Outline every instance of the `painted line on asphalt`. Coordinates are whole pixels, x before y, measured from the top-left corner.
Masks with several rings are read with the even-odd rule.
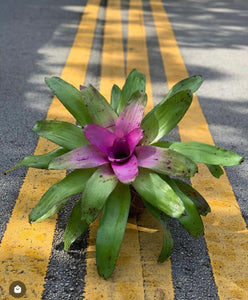
[[[96,255],[95,248],[96,238],[99,221],[98,218],[90,227],[90,232],[88,242],[88,246],[86,258],[86,272],[85,281],[84,298],[89,300],[108,299],[137,299],[144,300],[144,295],[142,273],[142,268],[140,260],[140,256],[138,236],[137,230],[129,229],[126,230],[119,256],[115,270],[112,276],[107,281],[98,275],[96,265]],[[113,84],[117,84],[118,86],[122,87],[125,81],[125,66],[123,45],[122,38],[122,30],[121,5],[120,0],[109,0],[107,4],[106,10],[103,47],[102,54],[100,92],[109,100],[110,94]],[[131,220],[135,223],[135,219]]]
[[[124,46],[122,37],[123,33],[122,27],[121,0],[109,0],[106,9],[105,23],[104,32],[104,40],[102,52],[101,72],[100,91],[110,103],[111,92],[112,86],[115,84],[121,88],[124,84],[126,75],[125,68]]]
[[[25,298],[32,299],[41,299],[44,288],[46,272],[52,247],[54,232],[56,224],[56,216],[48,219],[40,223],[30,225],[28,222],[28,215],[33,207],[35,206],[45,191],[53,184],[62,179],[65,175],[65,171],[54,171],[38,170],[30,168],[28,170],[11,216],[2,240],[0,248],[0,284],[1,288],[0,293],[0,298],[9,299],[14,299],[9,294],[9,286],[14,281],[20,281],[24,283],[26,287],[26,294]],[[98,0],[90,0],[85,8],[76,36],[61,77],[65,80],[78,87],[84,80],[86,74],[94,33],[100,1]],[[74,122],[74,120],[55,97],[47,113],[47,119],[57,119],[69,122]],[[34,154],[42,154],[51,150],[55,145],[40,137]]]
[[[207,217],[203,218],[205,229],[205,238],[209,252],[214,277],[218,290],[218,295],[220,299],[248,299],[248,258],[247,254],[248,248],[248,232],[238,204],[226,174],[222,175],[220,179],[215,178],[210,175],[206,167],[199,165],[199,174],[192,178],[192,185],[209,201],[212,211]],[[171,88],[176,82],[189,76],[175,38],[172,28],[161,0],[150,0],[151,5],[165,71],[169,87]],[[210,144],[214,144],[209,128],[196,96],[194,96],[193,104],[183,119],[179,124],[179,133],[182,141],[184,142],[193,140]]]
[[[160,226],[149,214],[145,213],[141,216],[140,221],[143,227],[159,228],[155,233],[148,233],[143,230],[138,232],[137,222],[136,218],[128,218],[133,227],[127,226],[120,253],[114,273],[107,281],[99,277],[97,273],[95,255],[95,243],[97,231],[98,221],[91,225],[90,230],[89,245],[87,253],[87,273],[85,277],[85,289],[84,298],[92,300],[101,298],[106,299],[164,299],[174,299],[174,294],[171,275],[171,269],[170,260],[162,264],[157,264],[157,259],[161,250],[162,242],[162,235]],[[128,32],[127,51],[127,72],[125,72],[124,56],[122,38],[121,1],[113,0],[109,0],[106,11],[103,52],[102,56],[101,91],[108,100],[112,86],[114,83],[121,87],[123,86],[126,75],[134,68],[141,72],[146,74],[146,90],[148,98],[147,112],[153,107],[151,83],[148,56],[146,42],[146,36],[143,15],[142,0],[131,0],[129,4]]]
[[[151,82],[149,67],[148,54],[147,46],[146,41],[146,33],[145,29],[143,13],[142,0],[133,1],[135,0],[130,0],[129,5],[128,35],[127,48],[127,75],[132,69],[136,68],[140,72],[146,74],[146,90],[148,101],[145,109],[145,113],[148,113],[153,107],[153,102]]]
[[[139,234],[140,247],[141,251],[140,255],[142,264],[145,299],[174,299],[174,294],[171,271],[171,262],[168,260],[162,264],[157,262],[162,246],[162,233],[160,224],[148,213],[144,212],[139,218],[138,225],[159,229],[158,233],[150,234],[140,231]],[[127,67],[128,71],[135,68],[146,75],[146,92],[148,97],[148,101],[145,113],[149,112],[153,107],[153,99],[149,65],[148,53],[146,41],[146,34],[143,13],[142,0],[130,0],[129,5],[129,25],[127,51]]]

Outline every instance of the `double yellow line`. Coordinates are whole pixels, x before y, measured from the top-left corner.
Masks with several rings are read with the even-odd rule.
[[[9,287],[12,282],[16,281],[20,281],[24,283],[26,287],[26,298],[32,300],[37,299],[41,299],[44,288],[46,273],[52,248],[53,237],[57,219],[53,217],[40,223],[30,225],[28,222],[28,215],[33,207],[36,205],[43,194],[51,185],[62,179],[65,175],[65,171],[46,171],[33,169],[29,169],[21,189],[1,243],[0,250],[0,299],[14,299],[9,293]],[[94,34],[100,2],[100,0],[90,0],[85,8],[72,48],[61,76],[65,80],[72,83],[77,87],[84,82],[86,75]],[[47,113],[47,119],[57,119],[69,122],[74,122],[74,120],[55,97]],[[40,138],[36,147],[35,154],[43,154],[55,147],[45,139]]]
[[[41,299],[45,277],[50,255],[56,219],[51,218],[38,224],[29,225],[27,221],[27,215],[48,187],[66,174],[62,172],[40,171],[29,169],[2,241],[0,252],[0,284],[6,296],[11,281],[21,280],[27,285],[27,299]],[[192,179],[192,183],[209,201],[213,212],[204,218],[205,230],[205,237],[208,249],[215,281],[218,288],[218,295],[220,299],[248,299],[248,269],[247,244],[248,232],[227,177],[225,174],[218,180],[209,176],[207,171],[201,165],[199,174]],[[142,232],[138,232],[138,227],[135,219],[130,219],[135,229],[127,229],[115,272],[108,282],[98,277],[95,264],[95,237],[97,224],[91,225],[87,261],[87,274],[85,278],[86,287],[84,295],[85,299],[161,299],[174,299],[170,260],[163,264],[157,264],[156,259],[160,250],[161,237],[160,233],[149,234]],[[128,25],[127,50],[127,59],[126,63],[123,49],[122,32],[121,5],[120,0],[109,0],[106,12],[106,18],[102,59],[101,91],[108,99],[113,82],[122,87],[127,74],[133,67],[146,74],[147,82],[147,93],[149,98],[148,109],[152,109],[152,91],[146,42],[146,36],[143,15],[142,0],[130,0]],[[91,50],[100,2],[96,0],[90,0],[85,8],[74,43],[62,74],[63,78],[77,87],[84,82]],[[161,55],[169,87],[181,79],[189,76],[187,71],[170,24],[161,0],[150,0],[151,9],[159,43]],[[213,144],[212,137],[196,96],[195,96],[193,104],[183,121],[179,125],[179,133],[182,141],[195,140]],[[55,98],[48,112],[47,119],[58,119],[74,122]],[[155,221],[143,214],[138,224],[147,227],[159,228]],[[45,152],[53,146],[40,138],[36,150],[36,154]]]

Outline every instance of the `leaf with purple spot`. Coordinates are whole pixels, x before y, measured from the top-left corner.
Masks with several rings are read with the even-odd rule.
[[[148,145],[144,145],[136,147],[135,152],[136,157],[137,155],[138,165],[141,167],[150,169],[159,173],[173,176],[184,177],[192,177],[197,170],[197,165],[193,161],[181,154],[177,152],[170,149],[157,147]]]

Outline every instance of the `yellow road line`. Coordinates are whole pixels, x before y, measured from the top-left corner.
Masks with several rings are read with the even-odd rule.
[[[127,54],[127,74],[135,67],[139,72],[146,74],[146,91],[148,98],[148,102],[146,108],[145,113],[149,112],[153,107],[151,80],[150,76],[149,67],[148,55],[146,41],[146,35],[144,23],[143,13],[142,0],[133,1],[135,0],[130,0],[129,5],[129,16],[128,31]]]
[[[201,165],[199,170],[199,174],[192,179],[192,183],[197,190],[209,201],[212,211],[204,220],[205,230],[205,237],[211,261],[214,276],[218,289],[218,295],[220,299],[248,299],[248,258],[247,254],[248,248],[248,231],[226,174],[223,175],[220,179],[216,179],[211,176],[206,168]],[[179,80],[189,76],[185,66],[168,18],[160,0],[150,0],[155,24],[159,41],[161,53],[169,87],[176,83]],[[196,140],[204,143],[214,144],[212,137],[196,96],[194,96],[193,104],[183,120],[179,124],[179,132],[182,141]]]
[[[90,230],[89,245],[87,251],[87,273],[85,277],[85,288],[84,299],[91,300],[105,299],[122,300],[120,299],[135,300],[144,300],[144,295],[142,273],[142,269],[140,261],[140,255],[137,230],[130,229],[126,229],[117,264],[113,275],[107,280],[105,280],[98,275],[96,265],[96,259],[95,246],[98,223],[98,219],[91,225]],[[129,221],[135,224],[136,220],[134,219],[129,219]]]
[[[145,227],[160,228],[155,234],[143,230],[138,233],[138,228],[136,218],[129,219],[133,226],[127,226],[116,268],[111,278],[106,281],[98,276],[96,268],[95,255],[95,243],[98,221],[90,227],[89,247],[87,253],[87,274],[85,278],[85,291],[84,298],[91,300],[103,298],[104,299],[173,299],[173,291],[170,261],[163,264],[156,264],[162,244],[162,236],[160,226],[146,213],[139,222]],[[122,27],[121,20],[120,1],[113,0],[108,2],[104,35],[104,41],[102,61],[101,88],[101,92],[109,99],[109,91],[111,90],[113,83],[117,83],[121,88],[124,82],[124,57],[122,41]],[[149,101],[148,110],[150,110],[153,106],[151,84],[144,23],[143,18],[142,0],[130,1],[129,12],[128,32],[127,63],[127,74],[134,68],[141,72],[146,74],[147,84],[147,92]],[[140,248],[145,249],[140,254]],[[147,234],[151,237],[149,241]]]
[[[89,300],[108,299],[128,299],[132,300],[137,299],[143,300],[144,298],[142,271],[140,260],[140,256],[138,236],[137,230],[126,229],[123,241],[116,267],[113,276],[106,281],[98,275],[96,265],[96,255],[95,251],[96,235],[99,221],[97,219],[90,227],[90,235],[88,241],[89,245],[87,251],[85,285],[84,298]],[[100,90],[108,100],[110,97],[110,92],[114,83],[121,87],[123,86],[125,78],[125,71],[124,56],[122,38],[122,30],[121,9],[119,0],[109,0],[106,10],[103,51],[102,56],[101,81]]]
[[[174,299],[174,294],[171,273],[171,266],[170,259],[163,264],[159,264],[156,262],[161,250],[162,242],[162,237],[161,228],[153,218],[148,213],[140,217],[138,224],[147,227],[153,228],[157,226],[161,230],[157,233],[152,235],[142,232],[139,233],[140,241],[142,265],[143,269],[143,277],[144,283],[145,299]],[[143,13],[142,0],[130,0],[129,7],[129,27],[128,34],[127,57],[127,68],[129,72],[133,68],[135,68],[146,75],[146,91],[148,98],[148,103],[146,108],[146,112],[150,111],[153,106],[153,102],[151,81],[149,67],[148,54],[146,40],[146,35],[144,23]]]
[[[30,225],[28,222],[28,215],[31,210],[36,204],[43,194],[51,185],[60,180],[65,176],[65,171],[48,171],[29,169],[19,194],[0,247],[0,273],[1,299],[14,299],[9,294],[9,286],[14,281],[22,281],[26,286],[26,298],[31,299],[40,299],[44,288],[46,271],[48,266],[56,222],[56,216],[40,223]],[[76,86],[84,82],[85,74],[87,69],[97,16],[100,0],[90,0],[84,11],[84,14],[80,23],[76,37],[65,67],[63,71],[62,77]],[[54,98],[47,115],[47,119],[58,119],[70,122],[72,118],[59,102]],[[40,137],[34,154],[41,154],[50,150],[55,146]]]
[[[110,100],[111,90],[113,85],[115,84],[121,88],[123,86],[125,78],[125,64],[122,34],[121,5],[120,1],[109,0],[108,5],[106,10],[104,34],[104,42],[102,52],[101,77],[100,90],[102,94],[106,97],[106,99]]]

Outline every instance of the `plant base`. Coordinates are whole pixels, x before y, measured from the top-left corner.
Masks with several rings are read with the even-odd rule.
[[[145,207],[145,206],[139,194],[132,188],[131,189],[131,202],[130,207],[129,216],[131,216],[142,213],[144,211]]]

